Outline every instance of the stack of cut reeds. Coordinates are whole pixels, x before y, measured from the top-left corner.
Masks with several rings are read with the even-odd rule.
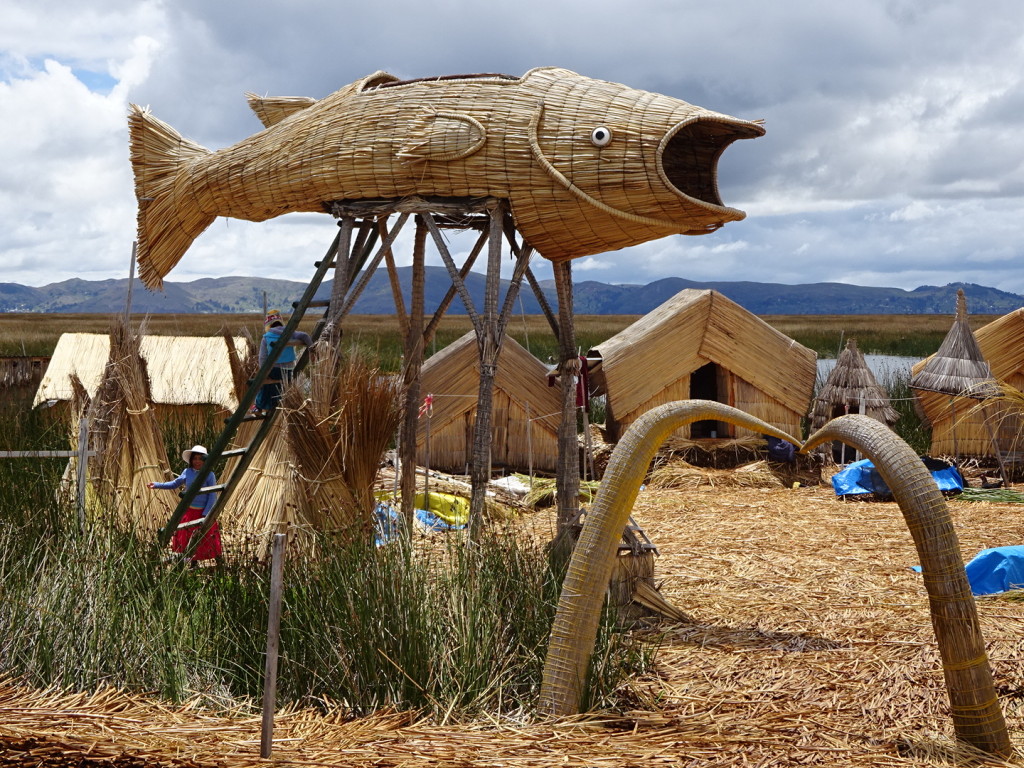
[[[286,426],[283,419],[278,418],[257,450],[221,513],[222,528],[226,551],[231,559],[251,559],[264,560],[269,557],[274,533],[287,533],[289,553],[311,553],[313,545],[312,528],[306,494],[297,474],[295,458],[286,437]],[[250,345],[245,356],[239,355],[233,339],[226,331],[222,334],[228,347],[232,378],[237,398],[242,398],[257,367],[257,358],[254,346]],[[244,448],[250,445],[259,427],[259,422],[244,422],[236,434],[231,448]],[[225,465],[224,478],[233,477],[241,457],[230,457]]]
[[[319,345],[308,375],[297,380],[283,395],[282,406],[285,410],[288,444],[294,454],[299,474],[309,500],[310,524],[318,530],[349,536],[368,535],[372,525],[376,504],[374,485],[384,455],[399,423],[403,401],[401,383],[396,377],[382,375],[363,355],[354,351],[344,356],[326,345]]]
[[[733,470],[724,470],[694,467],[681,459],[666,463],[651,471],[648,482],[651,487],[667,489],[676,489],[695,488],[706,485],[712,487],[775,488],[784,486],[782,482],[771,469],[767,462],[762,460],[741,466]]]
[[[110,333],[110,355],[97,393],[90,407],[91,442],[97,456],[88,465],[97,496],[98,513],[118,526],[150,536],[167,521],[173,509],[168,494],[155,493],[146,487],[149,482],[162,482],[172,477],[159,426],[151,406],[145,363],[139,352],[141,338],[119,319],[113,323]]]

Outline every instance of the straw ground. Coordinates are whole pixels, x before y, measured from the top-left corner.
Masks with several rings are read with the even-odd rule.
[[[355,720],[294,711],[279,718],[274,758],[300,765],[426,765],[607,766],[702,765],[950,766],[967,763],[968,753],[954,744],[942,674],[921,577],[908,569],[916,563],[911,537],[895,503],[839,502],[828,488],[748,488],[704,485],[684,490],[646,489],[633,513],[661,551],[656,567],[663,594],[693,617],[691,624],[651,623],[637,630],[661,638],[656,673],[634,682],[635,710],[574,723],[444,722],[388,713]],[[31,747],[58,765],[90,756],[125,756],[239,766],[258,765],[259,721],[253,716],[214,716],[194,708],[170,708],[150,700],[107,692],[94,697],[65,698],[0,686],[0,739],[11,757]],[[1013,595],[979,600],[979,611],[1001,700],[1018,752],[1024,749],[1024,604]],[[953,502],[951,507],[965,560],[982,548],[1020,541],[1022,532],[1018,508],[1011,504]],[[543,511],[521,519],[521,534],[545,538],[554,528],[553,515]]]

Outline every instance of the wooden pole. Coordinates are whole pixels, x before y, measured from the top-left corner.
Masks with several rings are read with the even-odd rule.
[[[404,353],[403,380],[405,391],[405,410],[400,437],[401,493],[401,510],[407,532],[413,530],[417,453],[417,434],[421,386],[420,382],[424,348],[423,337],[425,290],[425,248],[427,228],[423,215],[417,215],[414,243],[411,299]]]
[[[133,288],[137,258],[137,241],[133,241],[132,245],[131,254],[130,270],[126,294],[126,303],[124,316],[124,320],[126,327],[130,325],[130,320]]]
[[[280,632],[281,607],[283,588],[283,577],[284,553],[287,533],[276,533],[273,540],[266,655],[261,736],[261,758],[270,758],[272,750],[273,727],[276,693]]]
[[[996,431],[992,427],[989,413],[987,405],[982,407],[982,414],[993,448],[1000,472],[1004,488],[1010,488],[1009,474],[1006,468],[1003,458]]]
[[[488,232],[488,254],[483,321],[477,332],[480,366],[480,374],[473,437],[471,477],[471,500],[468,538],[471,542],[477,540],[483,527],[487,486],[490,480],[493,415],[493,391],[501,345],[498,303],[500,283],[501,249],[503,237],[503,208],[497,207],[491,211]]]
[[[526,429],[528,460],[528,465],[530,485],[531,490],[533,489],[534,477],[532,439],[532,416],[529,401],[525,401],[526,423]]]
[[[556,538],[568,544],[571,538],[563,535],[578,516],[578,500],[580,483],[578,449],[576,430],[576,379],[580,366],[574,335],[571,261],[561,261],[552,264],[558,296],[560,371],[562,391],[562,416],[558,436],[559,457],[556,481],[557,519]]]
[[[77,486],[77,507],[80,529],[84,530],[86,521],[86,500],[87,478],[88,446],[88,437],[89,425],[86,417],[82,417],[79,422],[79,431],[76,472]]]

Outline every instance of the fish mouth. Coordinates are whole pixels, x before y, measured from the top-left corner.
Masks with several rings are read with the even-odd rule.
[[[726,148],[736,140],[756,138],[765,134],[765,130],[759,122],[745,121],[718,115],[701,115],[684,120],[672,127],[662,139],[657,152],[659,174],[666,185],[688,203],[706,209],[720,218],[722,223],[709,226],[707,232],[718,228],[726,222],[742,220],[746,216],[745,212],[724,205],[718,192],[717,173],[718,160]]]

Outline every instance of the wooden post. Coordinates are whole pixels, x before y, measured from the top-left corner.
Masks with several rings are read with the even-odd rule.
[[[335,255],[326,257],[334,260],[334,275],[326,322],[323,335],[329,348],[336,348],[341,339],[340,328],[342,303],[349,288],[349,281],[348,267],[353,257],[351,250],[351,242],[355,221],[351,216],[341,218],[340,225],[340,232],[337,250]]]
[[[414,244],[411,298],[404,352],[403,379],[405,391],[405,410],[400,437],[401,491],[401,511],[405,525],[405,530],[411,532],[413,528],[417,454],[417,433],[421,386],[420,382],[424,348],[423,341],[425,278],[425,243],[428,230],[423,215],[417,215]]]
[[[132,300],[133,287],[137,257],[137,241],[133,241],[132,245],[129,278],[126,293],[126,302],[124,320],[126,327],[130,325],[130,319]]]
[[[573,302],[570,260],[552,264],[558,296],[560,371],[562,391],[562,416],[558,436],[559,448],[556,497],[557,501],[557,538],[568,544],[571,539],[563,535],[578,517],[579,472],[578,443],[576,433],[576,379],[580,366],[574,335],[573,316]]]
[[[86,519],[87,464],[88,460],[88,436],[89,426],[87,418],[82,417],[79,422],[79,431],[76,472],[77,486],[77,506],[80,529],[84,530]]]
[[[476,541],[483,527],[487,486],[490,480],[493,418],[493,391],[501,345],[498,301],[500,284],[501,248],[503,237],[503,209],[498,207],[490,211],[487,273],[482,327],[477,329],[477,338],[479,350],[480,372],[472,451],[470,520],[468,537],[470,541]]]
[[[987,405],[982,407],[982,414],[992,445],[1000,472],[1000,474],[1004,488],[1010,488],[1010,483],[1009,474],[1006,468],[1003,458],[996,431],[992,428],[990,415]]]
[[[287,533],[278,533],[273,536],[272,558],[267,637],[261,737],[261,758],[270,758],[272,749],[273,725],[275,705],[280,633],[281,606],[283,589],[283,567],[285,545],[287,537]]]
[[[531,490],[533,489],[534,477],[533,462],[532,439],[532,416],[529,401],[525,401],[526,423],[526,429],[528,460],[528,465],[530,485]]]

